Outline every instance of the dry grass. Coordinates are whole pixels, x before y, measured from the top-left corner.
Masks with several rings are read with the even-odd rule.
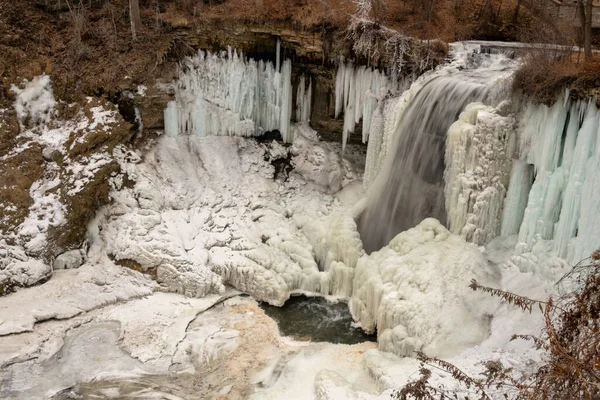
[[[523,63],[515,75],[513,86],[515,91],[519,91],[536,102],[549,105],[555,102],[557,98],[569,89],[571,97],[584,98],[600,94],[600,56],[596,55],[591,62],[584,62],[582,54],[551,51],[530,51],[523,56]]]
[[[228,21],[257,23],[274,22],[286,22],[298,28],[304,28],[308,29],[318,27],[327,26],[345,27],[355,10],[355,4],[349,0],[234,0],[203,2],[196,2],[190,7],[190,0],[176,0],[168,4],[163,17],[167,21],[180,21],[184,19],[188,22],[197,21]]]
[[[72,2],[72,8],[56,8],[51,1],[45,8],[35,0],[25,0],[16,2],[4,2],[0,8],[0,31],[4,32],[0,37],[0,80],[14,82],[45,73],[53,75],[55,93],[59,98],[70,101],[76,100],[78,94],[97,95],[122,87],[151,80],[166,69],[173,67],[177,55],[172,53],[172,42],[176,33],[164,30],[162,26],[156,23],[157,11],[151,8],[144,8],[141,13],[145,28],[137,42],[133,42],[131,38],[127,0],[112,0],[108,2]]]

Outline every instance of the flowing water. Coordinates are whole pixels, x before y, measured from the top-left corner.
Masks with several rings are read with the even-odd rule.
[[[493,105],[499,101],[495,85],[496,78],[512,68],[514,62],[508,57],[502,54],[477,54],[468,58],[460,71],[451,65],[446,69],[456,69],[450,73],[443,73],[445,68],[434,74],[418,91],[406,109],[397,126],[390,152],[381,171],[369,192],[369,198],[366,209],[360,218],[359,229],[365,250],[370,253],[383,247],[398,233],[413,227],[427,217],[433,217],[446,224],[446,217],[443,176],[446,136],[448,129],[468,104],[474,102],[481,102]]]
[[[272,306],[262,302],[261,307],[265,313],[276,321],[282,335],[290,336],[298,340],[310,340],[316,342],[324,342],[350,344],[361,343],[367,341],[376,341],[376,335],[368,335],[362,329],[352,326],[353,319],[345,303],[331,303],[321,297],[293,296],[281,307]]]

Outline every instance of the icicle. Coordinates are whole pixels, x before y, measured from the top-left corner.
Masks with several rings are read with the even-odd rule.
[[[296,120],[299,122],[309,122],[310,120],[311,105],[312,89],[312,83],[309,78],[309,85],[307,90],[306,85],[304,74],[300,79],[298,86],[297,94],[296,99]]]
[[[505,200],[502,219],[501,236],[508,236],[517,234],[522,223],[529,193],[532,185],[534,171],[532,166],[521,160],[516,160],[513,165],[507,196]]]
[[[379,100],[383,99],[392,86],[385,74],[373,69],[362,66],[356,67],[350,62],[344,63],[342,56],[340,59],[336,79],[335,100],[335,117],[338,118],[343,109],[344,113],[343,140],[343,148],[344,150],[350,134],[354,133],[356,124],[360,123],[362,118],[362,139],[363,143],[367,143],[370,132],[372,116]]]
[[[312,109],[312,80],[310,80],[309,83],[308,90],[305,94],[305,99],[303,109],[304,113],[303,114],[303,121],[308,122],[310,122],[311,115]]]
[[[343,109],[344,101],[344,90],[345,66],[343,56],[340,56],[340,59],[338,69],[336,76],[335,99],[335,118],[338,119],[339,115]]]
[[[293,141],[292,133],[290,129],[290,121],[292,109],[292,96],[291,73],[292,68],[290,60],[285,60],[282,69],[282,93],[280,121],[280,132],[284,142],[289,143]]]
[[[176,90],[176,103],[170,104],[165,111],[165,129],[168,135],[188,134],[202,136],[210,135],[251,136],[260,135],[267,131],[280,130],[284,141],[291,141],[290,131],[291,97],[291,60],[285,60],[280,71],[280,66],[270,62],[247,60],[244,55],[228,47],[227,51],[216,54],[201,51],[195,56],[185,60],[180,70]],[[280,45],[278,41],[277,59],[280,60]]]
[[[280,40],[281,39],[277,38],[276,51],[276,71],[279,72],[280,72]]]

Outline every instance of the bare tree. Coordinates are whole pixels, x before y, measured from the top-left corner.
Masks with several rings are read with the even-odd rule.
[[[512,18],[512,24],[515,25],[517,24],[519,16],[520,9],[522,1],[523,0],[517,0],[517,1]]]
[[[584,49],[584,53],[585,61],[590,61],[592,57],[591,45],[592,27],[593,5],[593,0],[578,0],[577,6],[579,11],[580,24],[583,32]]]
[[[133,40],[136,41],[137,39],[137,33],[141,31],[142,27],[142,24],[140,16],[139,4],[139,0],[129,0],[129,6],[130,16],[132,35]]]

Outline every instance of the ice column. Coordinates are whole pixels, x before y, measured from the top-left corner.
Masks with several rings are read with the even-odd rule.
[[[177,101],[170,101],[167,105],[167,107],[164,112],[164,120],[165,134],[170,137],[176,137],[178,134],[178,120]]]
[[[518,233],[524,216],[525,209],[527,205],[528,196],[533,180],[534,167],[521,160],[516,160],[513,165],[511,175],[507,196],[504,202],[501,231],[501,236],[510,236]]]
[[[448,226],[451,232],[462,235],[467,240],[479,244],[486,244],[500,233],[500,227],[502,206],[508,184],[513,155],[513,150],[510,145],[515,123],[514,118],[497,115],[496,110],[481,103],[473,103],[468,105],[459,118],[449,129],[446,142],[445,162],[446,166],[444,174],[445,186],[444,192],[447,212]]]
[[[290,60],[285,60],[282,67],[280,82],[282,87],[281,92],[281,104],[280,108],[281,112],[280,117],[280,127],[279,129],[284,142],[289,143],[293,142],[292,132],[290,129],[290,123],[292,111],[292,91],[291,78],[292,66]]]
[[[310,120],[311,109],[312,89],[312,83],[309,77],[309,84],[307,89],[306,86],[306,79],[304,75],[300,79],[298,86],[297,94],[296,99],[296,120],[299,122],[309,122]]]

